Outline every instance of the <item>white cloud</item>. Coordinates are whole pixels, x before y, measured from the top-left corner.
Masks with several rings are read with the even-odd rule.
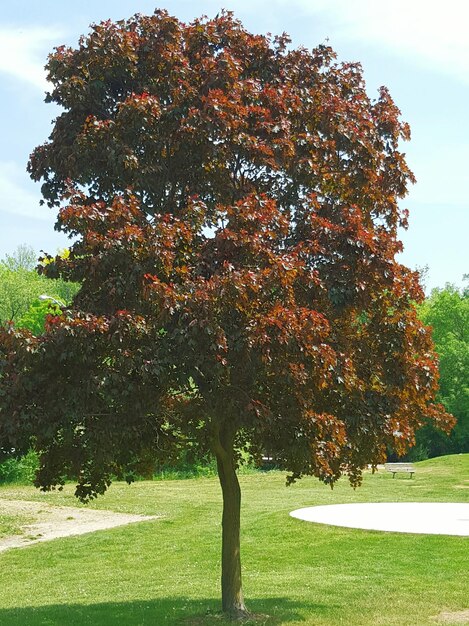
[[[285,14],[318,17],[326,28],[334,48],[342,41],[366,43],[389,51],[404,58],[410,63],[417,63],[453,76],[464,82],[469,82],[469,38],[467,34],[469,19],[469,3],[465,0],[448,0],[438,2],[431,0],[259,0],[255,3],[250,0],[232,0],[231,6],[237,11],[257,16],[262,13],[264,23],[275,23],[275,32],[281,27]],[[0,26],[0,70],[44,90],[47,86],[43,67],[48,53],[52,47],[63,40],[63,34],[56,29],[42,26],[10,27]],[[207,0],[205,11],[210,12],[209,6],[219,6],[217,0]],[[311,41],[307,45],[316,45],[317,41]]]
[[[469,19],[469,4],[464,0],[446,0],[442,2],[426,0],[389,0],[385,2],[376,0],[294,0],[290,4],[285,0],[276,0],[277,6],[296,5],[303,14],[320,16],[330,22],[333,38],[331,42],[333,46],[336,38],[367,43],[390,51],[394,54],[403,57],[410,63],[417,63],[453,76],[464,82],[469,82],[469,38],[467,34]]]
[[[0,71],[20,80],[25,81],[44,91],[48,88],[44,67],[48,52],[61,40],[61,34],[55,29],[44,27],[27,27],[21,28],[0,26]]]
[[[39,207],[39,201],[41,196],[39,184],[34,185],[29,179],[28,174],[14,162],[8,161],[4,162],[0,162],[0,218],[1,222],[25,217],[39,219],[43,221],[47,221],[53,224],[55,220],[53,212],[45,206]],[[33,192],[36,187],[36,193]]]

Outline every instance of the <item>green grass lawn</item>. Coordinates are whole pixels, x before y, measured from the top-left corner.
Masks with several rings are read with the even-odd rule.
[[[433,618],[443,612],[458,612],[469,608],[469,538],[386,533],[321,526],[288,517],[291,510],[310,505],[352,502],[419,501],[469,502],[469,455],[457,455],[419,463],[413,480],[402,474],[393,479],[390,473],[366,474],[362,488],[353,491],[344,480],[332,490],[308,478],[286,489],[284,475],[276,471],[240,476],[243,492],[242,533],[242,556],[246,602],[252,611],[266,616],[255,622],[266,626],[297,625],[338,626],[419,626],[439,624]],[[159,519],[77,537],[71,537],[0,553],[0,626],[152,625],[223,626],[227,622],[219,616],[219,593],[221,498],[216,478],[175,481],[141,482],[132,485],[114,484],[107,495],[89,506],[125,512],[160,515]],[[71,485],[61,493],[43,494],[29,487],[0,487],[0,498],[31,499],[76,506]]]

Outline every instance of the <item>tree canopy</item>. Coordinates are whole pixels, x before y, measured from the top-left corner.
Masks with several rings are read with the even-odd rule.
[[[48,318],[44,335],[36,336],[9,326],[1,335],[0,445],[19,449],[32,436],[41,459],[36,484],[47,489],[71,475],[78,478],[77,495],[84,500],[103,492],[113,477],[152,463],[155,458],[172,458],[189,445],[203,455],[215,454],[223,494],[222,601],[224,611],[241,615],[245,610],[241,587],[239,540],[240,491],[235,471],[243,455],[259,460],[266,452],[289,473],[289,482],[310,474],[331,485],[345,473],[353,485],[360,484],[362,467],[384,461],[387,445],[403,453],[426,418],[448,429],[452,418],[432,403],[436,390],[436,363],[431,337],[416,315],[414,303],[424,298],[417,276],[394,259],[401,246],[396,231],[408,218],[398,205],[413,178],[398,144],[411,135],[388,91],[382,86],[375,101],[367,95],[359,63],[338,63],[331,48],[291,49],[288,38],[252,35],[229,12],[185,24],[163,12],[95,25],[77,48],[58,47],[46,65],[53,88],[47,99],[63,107],[48,142],[33,151],[28,168],[34,180],[41,180],[44,200],[58,211],[57,228],[77,238],[68,257],[46,257],[42,273],[81,283],[72,306]]]

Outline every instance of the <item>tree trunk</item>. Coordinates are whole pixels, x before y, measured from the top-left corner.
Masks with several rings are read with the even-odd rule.
[[[221,578],[222,596],[222,610],[232,618],[241,618],[249,615],[244,603],[241,580],[240,539],[240,519],[241,493],[234,462],[233,451],[230,446],[230,450],[218,449],[216,453],[218,474],[222,490],[223,500],[222,533],[222,574]]]

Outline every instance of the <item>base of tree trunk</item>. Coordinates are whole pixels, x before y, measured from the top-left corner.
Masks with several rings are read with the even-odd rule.
[[[249,619],[255,619],[256,616],[248,611],[245,607],[244,609],[234,609],[224,613],[224,615],[233,621],[241,621]]]
[[[222,612],[213,614],[216,619],[217,620],[222,617],[233,622],[237,622],[242,624],[245,621],[249,621],[250,624],[254,624],[258,622],[262,625],[266,623],[272,616],[268,614],[262,613],[253,613],[246,610],[240,612],[236,615],[232,615],[226,612]],[[212,626],[215,626],[217,622],[215,620]],[[213,622],[208,621],[207,624],[211,624]]]

